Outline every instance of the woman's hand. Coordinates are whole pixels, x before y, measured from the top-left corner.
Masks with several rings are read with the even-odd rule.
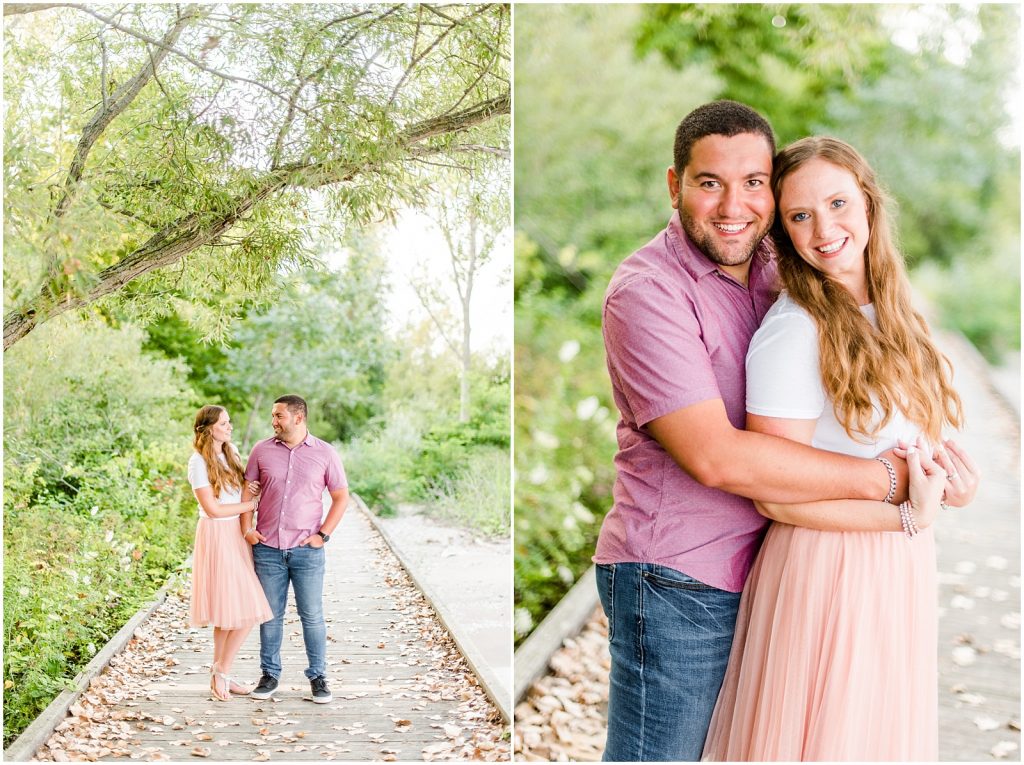
[[[261,490],[261,486],[259,481],[251,481],[247,484],[250,494],[254,497],[258,497]]]
[[[945,468],[931,457],[930,448],[923,438],[919,438],[916,444],[907,449],[907,463],[909,471],[909,492],[915,515],[915,519],[919,528],[924,529],[933,523],[938,513],[946,482]]]
[[[978,487],[980,476],[977,466],[964,450],[951,440],[948,440],[938,447],[936,454],[936,459],[946,472],[945,501],[949,506],[964,507],[973,500]]]
[[[945,470],[946,477],[944,502],[954,507],[964,507],[973,501],[979,484],[980,476],[979,469],[964,449],[951,440],[947,440],[935,450],[934,460]],[[898,456],[905,457],[907,446],[901,439],[894,451]]]

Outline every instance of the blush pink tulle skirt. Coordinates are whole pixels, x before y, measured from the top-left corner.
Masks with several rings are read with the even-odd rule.
[[[901,533],[825,532],[776,523],[771,525],[743,592],[729,664],[705,746],[705,761],[937,761],[937,584],[934,534],[929,528],[911,540]]]
[[[223,520],[200,517],[196,531],[192,570],[192,590],[190,608],[190,626],[195,627],[212,626],[225,629],[236,629],[255,626],[272,618],[273,614],[254,570],[252,549],[242,536],[237,517]]]

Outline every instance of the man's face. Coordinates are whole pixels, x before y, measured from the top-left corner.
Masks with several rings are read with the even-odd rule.
[[[699,140],[693,145],[690,159],[680,179],[670,168],[669,185],[674,207],[679,210],[683,229],[698,248],[713,262],[728,267],[746,264],[772,224],[775,206],[770,187],[772,156],[768,141],[759,134],[744,133],[733,136],[710,135]]]
[[[289,439],[300,432],[302,420],[302,415],[293,413],[289,410],[287,405],[283,403],[274,403],[272,410],[272,426],[275,433],[279,438]]]

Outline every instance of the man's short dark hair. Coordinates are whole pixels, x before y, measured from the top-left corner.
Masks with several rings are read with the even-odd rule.
[[[674,166],[676,174],[681,177],[685,168],[690,161],[692,148],[697,141],[709,135],[719,135],[730,137],[745,133],[762,135],[768,143],[773,158],[776,151],[775,138],[771,127],[767,120],[749,106],[730,100],[719,100],[697,107],[681,121],[676,131],[674,147]]]
[[[298,395],[288,394],[277,398],[274,403],[283,403],[292,414],[301,414],[308,419],[308,411],[306,401]]]

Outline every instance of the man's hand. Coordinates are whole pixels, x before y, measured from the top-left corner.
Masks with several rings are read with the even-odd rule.
[[[317,533],[308,537],[300,543],[300,546],[309,546],[315,548],[320,548],[324,546],[323,538]]]
[[[260,542],[264,542],[267,538],[254,528],[248,531],[244,536],[245,540],[252,546]]]
[[[974,499],[980,480],[980,470],[966,452],[952,440],[947,440],[935,449],[934,460],[946,471],[945,498],[946,504],[956,507],[964,507]],[[899,440],[899,448],[894,452],[905,455],[907,444]]]

